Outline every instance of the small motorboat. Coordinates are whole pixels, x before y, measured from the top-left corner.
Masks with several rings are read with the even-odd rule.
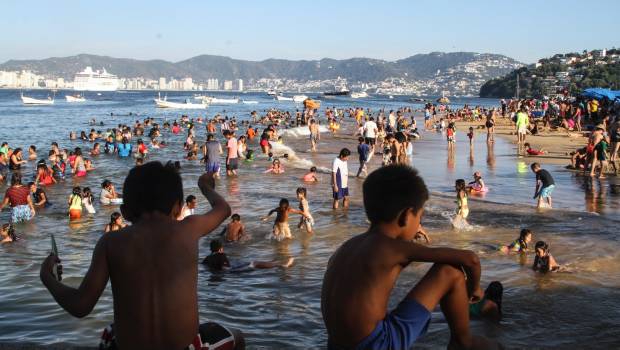
[[[54,100],[53,98],[48,96],[48,98],[46,99],[36,99],[31,97],[27,97],[22,94],[21,95],[21,99],[23,104],[26,105],[52,105],[54,104]]]
[[[352,92],[351,94],[351,98],[356,99],[363,98],[367,98],[369,96],[367,92],[363,91],[361,92]]]
[[[308,100],[308,96],[304,95],[294,95],[293,98],[292,98],[295,103],[303,103],[307,98]]]
[[[294,101],[292,97],[285,97],[281,95],[277,95],[276,98],[277,101]]]
[[[84,102],[87,100],[81,95],[77,94],[75,95],[66,95],[65,97],[67,102]]]
[[[162,99],[160,95],[158,98],[153,99],[157,108],[180,109],[206,109],[209,105],[203,101],[203,103],[195,104],[197,103],[191,103],[189,99],[186,99],[183,103],[167,101],[167,96]]]

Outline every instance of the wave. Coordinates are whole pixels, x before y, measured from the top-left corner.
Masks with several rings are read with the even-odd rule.
[[[309,160],[304,158],[300,158],[292,148],[282,143],[274,142],[269,141],[272,147],[271,151],[275,157],[279,157],[283,164],[294,168],[307,170],[314,166],[313,162]],[[331,171],[324,167],[317,167],[317,171],[323,173],[328,173]],[[286,159],[283,155],[287,155]]]
[[[309,136],[310,134],[309,128],[306,126],[299,126],[301,127],[296,127],[288,129],[283,130],[279,132],[280,136],[285,137],[298,138],[304,136]],[[319,128],[319,132],[321,133],[328,132],[328,131],[327,127],[320,125]]]

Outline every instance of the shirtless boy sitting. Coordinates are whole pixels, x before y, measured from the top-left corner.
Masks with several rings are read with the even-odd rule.
[[[53,254],[47,257],[41,266],[40,278],[59,305],[73,316],[84,317],[91,312],[110,279],[112,287],[114,306],[114,324],[106,329],[102,337],[100,348],[143,349],[180,349],[191,346],[195,348],[243,348],[243,340],[238,335],[215,323],[199,324],[197,296],[198,252],[198,240],[219,226],[230,214],[230,206],[214,189],[214,181],[211,174],[200,176],[198,186],[213,208],[203,215],[192,215],[181,221],[175,220],[183,205],[183,190],[181,177],[172,166],[164,166],[159,162],[149,162],[130,171],[124,183],[122,215],[134,225],[102,235],[95,247],[90,267],[78,288],[72,288],[56,280],[52,273],[54,264],[61,261]]]
[[[367,216],[371,224],[368,231],[345,242],[330,259],[323,282],[321,305],[323,318],[328,334],[328,349],[410,349],[418,337],[425,333],[431,318],[431,312],[439,303],[449,325],[451,333],[449,348],[479,348],[490,345],[488,340],[472,336],[469,329],[469,301],[479,301],[483,294],[479,286],[480,274],[480,264],[477,256],[474,252],[447,248],[431,248],[411,242],[418,231],[425,201],[428,199],[428,191],[422,179],[413,168],[403,165],[390,165],[375,171],[368,176],[363,185],[363,200]],[[414,261],[435,263],[426,274],[393,311],[387,312],[389,297],[399,275],[404,268]]]

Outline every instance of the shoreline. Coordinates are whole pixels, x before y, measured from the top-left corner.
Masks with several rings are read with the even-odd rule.
[[[544,155],[533,156],[525,154],[521,156],[543,164],[564,165],[562,166],[570,165],[570,153],[581,147],[585,147],[587,143],[587,136],[582,132],[576,132],[556,131],[540,131],[538,135],[527,135],[526,140],[534,149],[547,151]],[[516,132],[512,122],[507,118],[500,118],[496,119],[495,132],[495,136],[508,141],[512,144],[516,146]],[[465,134],[468,132],[469,127],[474,127],[475,137],[481,137],[486,138],[486,128],[477,129],[478,126],[484,126],[485,120],[474,122],[456,121],[457,130]]]

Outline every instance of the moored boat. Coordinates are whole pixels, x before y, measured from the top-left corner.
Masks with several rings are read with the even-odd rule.
[[[157,108],[180,109],[206,109],[209,105],[203,102],[198,104],[194,103],[191,103],[189,99],[186,99],[184,103],[167,101],[167,96],[162,99],[159,95],[158,98],[153,99]]]
[[[65,97],[67,102],[84,102],[87,100],[81,95],[77,94],[75,95],[66,95]]]
[[[281,95],[277,95],[276,98],[277,101],[293,101],[293,98],[291,97],[286,97]]]
[[[301,103],[307,99],[308,99],[308,96],[304,95],[294,95],[293,97],[293,101],[296,103]]]
[[[21,95],[21,99],[23,104],[26,105],[53,105],[54,103],[54,99],[48,96],[48,98],[46,99],[37,99],[29,97],[27,97],[22,94]]]
[[[361,92],[355,92],[351,93],[351,98],[357,99],[362,98],[367,98],[369,96],[367,92],[363,91]]]

